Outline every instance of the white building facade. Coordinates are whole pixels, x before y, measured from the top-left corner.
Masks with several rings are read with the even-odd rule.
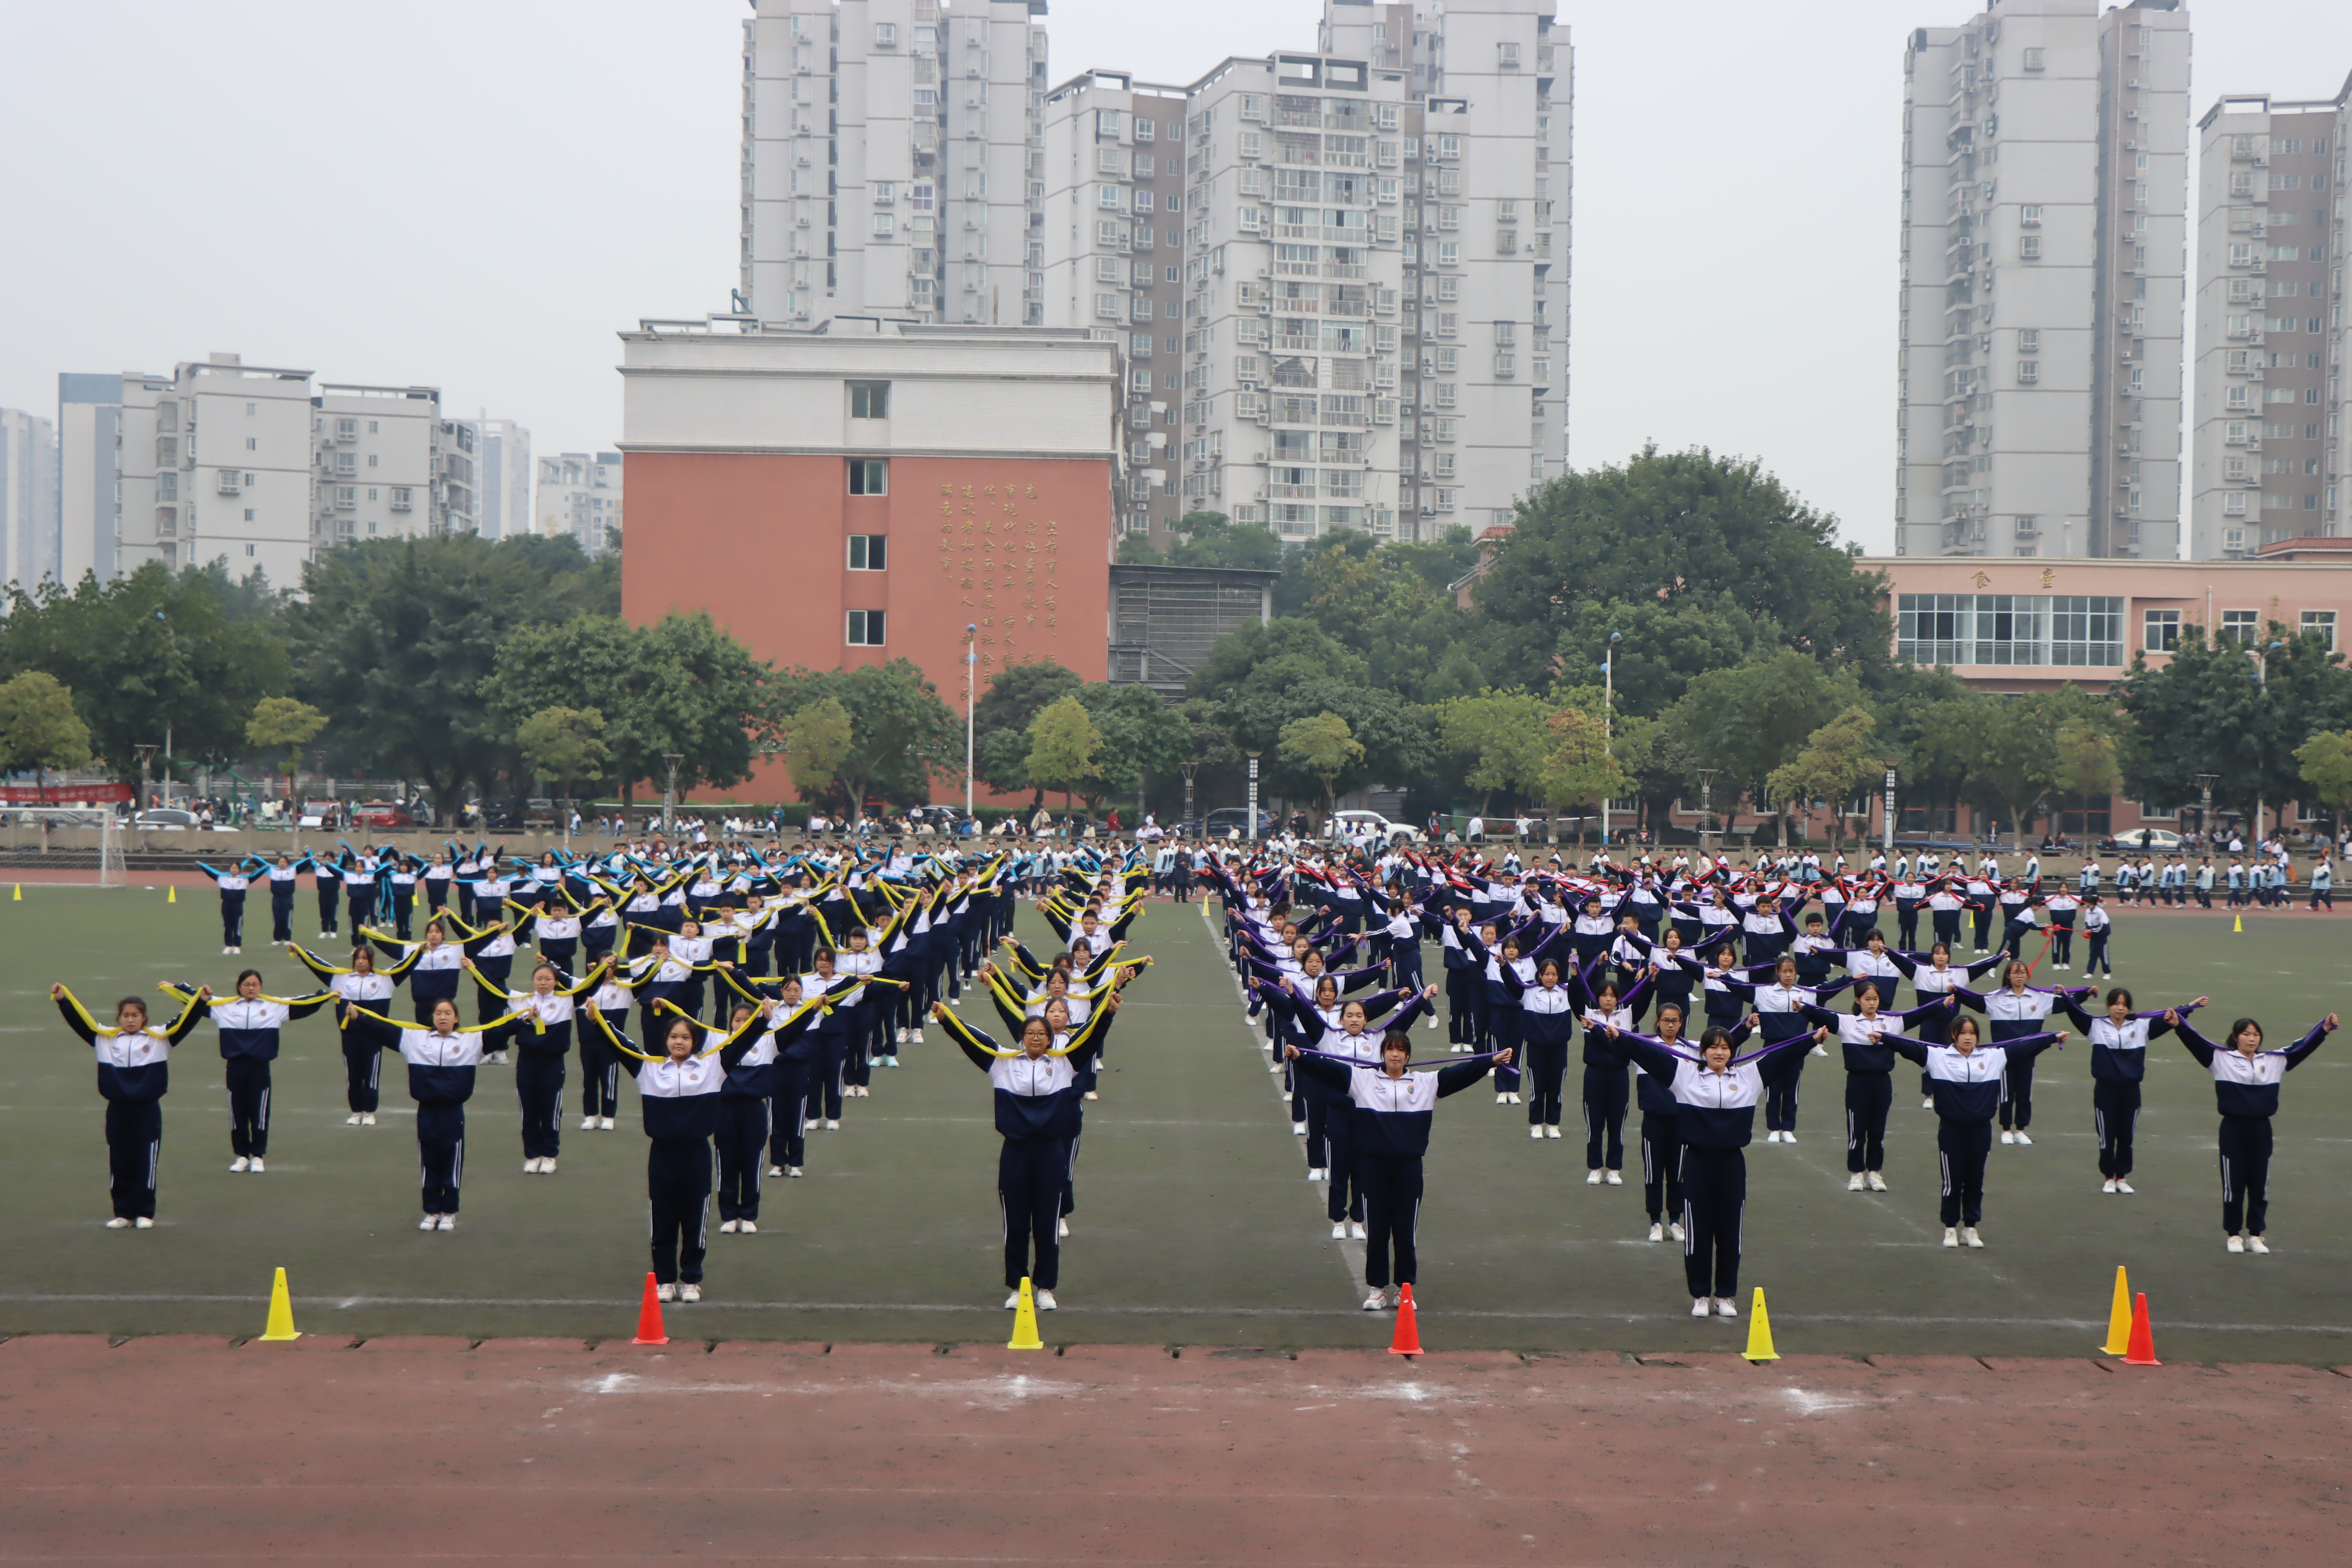
[[[780,324],[805,326],[838,316],[877,315],[960,324],[1013,325],[1035,323],[1033,170],[1037,159],[1045,54],[1042,0],[759,0],[744,28],[739,310]]]
[[[2189,20],[2174,0],[2144,0],[2101,14],[2095,0],[1996,0],[1961,26],[1915,30],[1906,54],[1896,521],[1897,554],[2171,558],[2179,545]]]
[[[585,554],[597,555],[608,549],[608,531],[623,528],[623,455],[615,450],[593,453],[564,453],[540,458],[537,480],[537,533],[572,538]]]
[[[2346,139],[2352,132],[2352,79],[2331,100],[2289,101],[2258,94],[2222,98],[2198,123],[2200,153],[2196,255],[2198,297],[2189,554],[2194,559],[2243,559],[2299,538],[2340,536],[2345,531],[2344,504],[2352,472],[2345,456],[2346,370],[2352,335],[2342,304],[2347,226],[2340,195],[2347,174]]]
[[[55,423],[48,417],[10,408],[0,408],[0,588],[14,584],[29,590],[40,581],[58,577],[58,455]]]
[[[490,541],[530,533],[532,469],[529,430],[511,420],[482,418],[476,421],[479,444],[476,458],[478,477],[478,532]]]
[[[313,401],[315,455],[312,545],[317,549],[372,538],[472,531],[470,486],[459,484],[455,523],[442,477],[455,458],[460,472],[470,472],[471,431],[442,420],[438,389],[323,383]]]

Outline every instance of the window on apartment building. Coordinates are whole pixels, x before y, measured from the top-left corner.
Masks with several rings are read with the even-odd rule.
[[[2171,653],[2177,649],[2180,633],[2181,611],[2151,609],[2144,612],[2144,649],[2148,652]]]
[[[257,437],[247,437],[245,444],[247,451],[257,451]]]
[[[2046,68],[2046,48],[2039,47],[2029,47],[2022,50],[2021,68],[2028,71],[2041,71]]]
[[[243,521],[249,522],[255,521],[257,517],[256,509],[247,508],[243,510]]]
[[[2221,616],[2220,639],[2251,647],[2259,635],[2260,612],[2252,609],[2224,609]]]
[[[887,567],[887,536],[879,534],[860,534],[848,537],[848,570],[883,572]]]
[[[872,216],[872,236],[877,239],[887,239],[893,236],[895,229],[895,214],[878,211]]]
[[[887,493],[887,459],[850,459],[847,464],[848,473],[848,494],[860,496],[882,496]]]
[[[849,610],[846,616],[846,641],[850,646],[879,647],[885,644],[886,612],[879,610]]]
[[[2037,228],[2042,226],[2043,208],[2038,205],[2025,205],[2020,208],[2020,220],[2022,226]]]
[[[2333,652],[2337,645],[2336,640],[2337,614],[2335,610],[2306,610],[2300,612],[2300,629],[2306,634],[2318,634],[2324,637],[2327,650]]]
[[[2021,260],[2039,260],[2042,255],[2042,244],[2040,237],[2029,235],[2020,237],[2018,254]]]
[[[2037,360],[2020,360],[2016,366],[2016,379],[2019,385],[2038,384],[2039,366]]]
[[[888,418],[889,382],[849,382],[850,417],[856,419],[884,419]]]
[[[897,43],[897,28],[894,23],[877,23],[875,26],[874,42],[877,48],[894,48]]]

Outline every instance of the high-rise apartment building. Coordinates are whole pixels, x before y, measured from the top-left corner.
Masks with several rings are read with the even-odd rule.
[[[1997,0],[1961,26],[1916,29],[1906,47],[1895,548],[1898,554],[2170,558],[2179,551],[2189,32],[2177,0],[2143,0],[2100,14],[2095,0]]]
[[[531,532],[530,490],[532,473],[529,431],[513,421],[483,417],[475,422],[480,440],[476,462],[479,473],[478,531],[485,539],[497,540]]]
[[[2344,534],[2344,505],[2352,473],[2345,454],[2344,424],[2352,404],[2345,381],[2352,333],[2342,305],[2347,235],[2342,198],[2352,126],[2352,79],[2332,100],[2291,102],[2258,94],[2223,98],[2200,120],[2196,268],[2198,297],[2189,554],[2196,559],[2244,558],[2292,539]]]
[[[1080,327],[1116,337],[1122,348],[1118,501],[1121,531],[1159,532],[1189,510],[1213,510],[1296,540],[1349,527],[1391,539],[1509,521],[1513,500],[1565,467],[1571,59],[1550,0],[1326,1],[1313,51],[1227,60],[1190,86],[1141,84],[1129,71],[1092,70],[1046,92],[1042,3],[996,0],[934,6],[900,0],[761,0],[746,32],[742,315],[786,327],[864,313],[950,323]]]
[[[470,531],[474,524],[471,493],[471,425],[442,420],[438,389],[323,383],[311,402],[315,458],[312,545],[315,549],[375,537]]]
[[[593,453],[565,453],[540,458],[537,483],[537,533],[573,538],[584,552],[594,556],[608,548],[608,531],[623,529],[623,455],[615,450]]]
[[[1045,73],[1045,0],[760,0],[743,27],[740,310],[779,324],[805,326],[840,316],[877,315],[959,324],[1014,325],[1037,323],[1034,175]]]
[[[0,408],[0,589],[16,583],[27,590],[45,578],[56,578],[60,571],[58,549],[58,461],[55,423],[50,418],[15,409]]]
[[[59,510],[58,541],[60,581],[72,585],[91,571],[105,578],[113,575],[121,502],[116,479],[124,378],[117,374],[62,373],[58,376]]]

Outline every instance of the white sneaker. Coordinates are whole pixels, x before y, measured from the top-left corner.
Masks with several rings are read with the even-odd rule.
[[[829,1119],[824,1123],[826,1131],[840,1131],[841,1123],[838,1120]]]
[[[1530,1126],[1528,1136],[1533,1140],[1541,1141],[1544,1136],[1543,1129],[1539,1126]]]
[[[251,1158],[249,1164],[249,1170],[254,1173],[263,1173],[266,1170],[266,1164],[263,1157],[257,1155]]]
[[[1004,1309],[1008,1310],[1017,1310],[1019,1303],[1019,1293],[1017,1289],[1009,1294],[1004,1303]]]
[[[797,1166],[786,1167],[785,1174],[790,1178],[799,1178],[803,1176],[803,1169]]]
[[[1670,1238],[1679,1244],[1686,1240],[1685,1228],[1679,1221],[1670,1221],[1667,1227]]]
[[[457,1217],[454,1214],[444,1214],[437,1216],[436,1229],[445,1232],[451,1232],[456,1228]]]
[[[1692,1316],[1696,1318],[1706,1318],[1712,1314],[1713,1299],[1706,1297],[1693,1298]]]
[[[1606,1184],[1612,1186],[1620,1186],[1623,1184],[1622,1175],[1617,1170],[1609,1170],[1604,1173]]]
[[[1664,1238],[1664,1228],[1661,1223],[1654,1222],[1649,1226],[1648,1240],[1654,1243],[1661,1242]]]
[[[489,1059],[496,1065],[502,1066],[509,1065],[509,1053],[503,1049],[493,1053]]]
[[[739,1226],[739,1221],[733,1219],[722,1220],[719,1227],[719,1232],[723,1234],[733,1234],[737,1232]]]
[[[154,1222],[151,1217],[143,1216],[139,1216],[133,1222],[135,1228],[142,1230],[153,1228]]]
[[[1433,1016],[1426,1021],[1424,1027],[1429,1030],[1436,1030],[1440,1026],[1440,1020]]]
[[[434,1231],[437,1226],[437,1215],[427,1214],[421,1218],[418,1227],[421,1231]]]
[[[1307,1129],[1305,1121],[1293,1122],[1292,1129],[1294,1135],[1304,1138],[1307,1133]]]
[[[919,1027],[909,1030],[908,1043],[916,1045],[921,1045],[925,1043],[922,1030]],[[895,1056],[892,1064],[896,1065]]]
[[[677,1288],[675,1284],[662,1283],[657,1286],[656,1300],[663,1302],[672,1302],[677,1299]]]
[[[1739,1315],[1736,1302],[1733,1299],[1718,1298],[1714,1300],[1716,1315],[1724,1318],[1736,1318]]]
[[[1958,1228],[1948,1226],[1944,1228],[1942,1244],[1945,1247],[1953,1248],[1959,1247]]]
[[[1779,1141],[1779,1133],[1777,1130],[1768,1130],[1766,1141],[1767,1144],[1777,1144]]]
[[[678,1298],[681,1302],[689,1303],[698,1302],[701,1299],[700,1285],[694,1283],[684,1283],[679,1286]]]
[[[600,1119],[599,1124],[602,1131],[614,1131],[614,1120],[609,1116],[604,1116]]]
[[[2021,1129],[2016,1131],[2015,1138],[2015,1142],[2020,1145],[2031,1145],[2033,1142],[2026,1131]]]
[[[2116,1193],[2116,1183],[2115,1179],[2109,1178],[2103,1183],[2102,1193],[2111,1194]]]
[[[1508,1103],[1515,1105],[1523,1104],[1521,1094],[1517,1091],[1513,1091],[1508,1094]]]
[[[352,1112],[346,1117],[345,1125],[356,1126],[361,1124],[361,1115],[357,1112]]]
[[[1875,1192],[1886,1192],[1888,1188],[1882,1173],[1874,1171],[1864,1173],[1865,1183],[1870,1190]]]
[[[1512,1098],[1506,1092],[1497,1091],[1495,1098],[1495,1102],[1499,1105],[1508,1103]]]
[[[1083,1099],[1087,1101],[1097,1101],[1100,1097],[1098,1091],[1089,1090],[1084,1094]]]
[[[1057,1218],[1057,1239],[1066,1239],[1071,1233],[1066,1218]]]
[[[370,1112],[362,1112],[360,1120],[362,1126],[373,1126],[377,1124],[377,1119],[375,1113]]]
[[[1823,1045],[1817,1045],[1813,1047],[1811,1054],[1816,1057],[1826,1058],[1829,1054]]]
[[[2254,1254],[2267,1255],[2270,1251],[2263,1237],[2247,1237],[2247,1249]]]
[[[591,1115],[583,1118],[580,1126],[580,1131],[593,1131],[597,1130],[600,1119],[596,1116]]]
[[[1922,1110],[1934,1110],[1935,1102],[1932,1095],[1923,1097],[1922,1105]]]
[[[115,1229],[129,1228],[132,1223],[130,1219],[121,1216],[115,1216],[109,1219],[105,1224],[105,1228]]]
[[[2232,1233],[2226,1240],[2226,1250],[2231,1253],[2242,1253],[2245,1249],[2244,1241],[2241,1236]]]
[[[1347,1239],[1347,1225],[1345,1221],[1332,1223],[1331,1235],[1334,1239]]]
[[[541,1160],[537,1157],[530,1157],[525,1160],[523,1169],[526,1173],[538,1173],[541,1166]]]
[[[251,1163],[248,1158],[240,1156],[234,1159],[228,1169],[233,1173],[243,1173],[248,1170]]]
[[[2127,1179],[2119,1177],[2116,1179],[2115,1189],[2119,1194],[2132,1194],[2136,1192]]]
[[[1984,1245],[1976,1228],[1972,1226],[1964,1226],[1961,1233],[1962,1238],[1966,1246],[1971,1248],[1981,1248]]]
[[[1556,1140],[1560,1139],[1562,1135],[1559,1126],[1547,1124],[1545,1131],[1545,1135],[1548,1139]]]
[[[1792,1130],[1784,1130],[1780,1135],[1780,1141],[1786,1144],[1793,1144],[1798,1141]]]
[[[1846,1190],[1853,1192],[1861,1192],[1865,1190],[1864,1176],[1861,1173],[1857,1173],[1850,1175]]]
[[[228,946],[225,945],[221,951],[223,955],[230,955],[235,950]]]
[[[2015,1141],[2014,1132],[2009,1130],[2003,1130],[2000,1134],[2000,1141],[2003,1144],[2012,1144]]]
[[[756,1234],[758,1229],[756,1222],[750,1219],[745,1219],[740,1222],[739,1229],[741,1234]]]
[[[1058,1304],[1052,1290],[1040,1289],[1034,1291],[1034,1304],[1037,1310],[1045,1311],[1057,1310]]]
[[[895,1038],[895,1043],[900,1045],[908,1044],[908,1031],[904,1027],[899,1027],[896,1030]]]
[[[1602,1178],[1601,1172],[1597,1168],[1589,1171],[1585,1184],[1593,1185],[1601,1185]]]

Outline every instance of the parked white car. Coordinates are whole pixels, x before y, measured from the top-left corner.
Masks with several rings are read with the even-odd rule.
[[[1343,810],[1336,813],[1326,824],[1324,837],[1328,839],[1358,840],[1370,837],[1389,846],[1419,844],[1423,839],[1423,833],[1407,824],[1393,822],[1379,813],[1368,810]]]

